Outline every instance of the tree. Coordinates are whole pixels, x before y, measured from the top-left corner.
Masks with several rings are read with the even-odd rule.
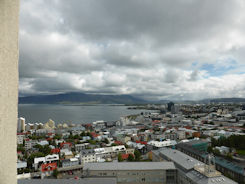
[[[121,162],[123,161],[122,154],[120,152],[118,155],[118,161]]]
[[[105,144],[109,144],[109,141],[106,137],[104,141]]]
[[[134,161],[134,157],[133,154],[129,154],[128,159],[128,161]]]
[[[214,149],[213,151],[214,155],[218,155],[219,156],[221,154],[219,150],[218,149]]]
[[[45,154],[41,152],[37,152],[32,154],[27,158],[27,164],[29,168],[31,168],[34,161],[34,158],[40,157],[44,157],[45,155]]]
[[[207,146],[209,147],[207,149],[208,153],[212,153],[213,150],[211,146]]]
[[[224,157],[228,160],[232,160],[232,156],[231,153],[226,153],[228,154]]]
[[[136,161],[140,161],[141,157],[141,153],[136,149],[134,152],[135,158]]]
[[[56,179],[59,173],[57,169],[56,168],[53,172],[53,175]]]
[[[82,137],[86,136],[85,132],[84,131],[79,135]]]

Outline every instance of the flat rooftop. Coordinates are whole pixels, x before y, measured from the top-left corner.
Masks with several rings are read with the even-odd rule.
[[[221,176],[213,177],[207,177],[199,173],[198,171],[193,170],[189,172],[185,175],[189,178],[193,181],[194,181],[198,184],[236,184],[238,183],[222,175]]]
[[[116,171],[125,170],[129,170],[127,171],[134,170],[161,170],[176,169],[176,168],[173,162],[106,162],[102,163],[85,163],[84,166],[84,170],[88,169],[89,170],[118,170]]]
[[[115,184],[117,183],[116,178],[84,178],[82,179],[28,179],[18,180],[18,184]]]
[[[163,155],[175,163],[179,165],[184,168],[184,169],[189,170],[194,168],[194,166],[199,165],[203,165],[203,163],[199,161],[194,158],[187,155],[177,150],[173,149],[161,148],[163,149],[158,150],[160,156]]]

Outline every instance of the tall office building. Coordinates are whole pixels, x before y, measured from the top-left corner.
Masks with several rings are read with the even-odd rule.
[[[18,119],[17,130],[18,132],[22,132],[25,131],[25,118],[21,117],[19,118]]]

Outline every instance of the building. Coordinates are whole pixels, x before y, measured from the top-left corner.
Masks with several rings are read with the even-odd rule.
[[[183,142],[178,144],[177,147],[186,147],[195,149],[202,152],[206,152],[208,147],[208,143],[207,141],[203,141],[203,140],[198,139],[196,140],[189,141],[187,142]]]
[[[76,144],[75,147],[75,151],[78,152],[82,151],[83,150],[88,148],[90,144],[88,143],[85,143],[81,144]]]
[[[148,148],[148,150],[157,149],[165,147],[172,147],[176,145],[178,143],[174,140],[168,140],[164,141],[152,141],[148,142],[147,146]],[[151,147],[153,148],[150,148]]]
[[[25,134],[21,133],[17,133],[17,144],[19,144],[23,145],[25,136]]]
[[[224,176],[219,172],[215,169],[215,164],[214,157],[210,157],[209,155],[205,161],[206,164],[205,164],[179,151],[174,149],[162,148],[163,149],[153,151],[153,161],[171,161],[175,164],[177,171],[177,183],[180,184],[232,184],[236,184],[236,182]]]
[[[84,149],[86,150],[81,150],[80,155],[80,159],[82,163],[96,162],[97,160],[97,159],[94,149]]]
[[[131,183],[138,184],[136,183],[155,184],[176,184],[176,169],[173,162],[119,162],[121,163],[115,162],[105,162],[103,163],[85,163],[84,166],[83,175],[85,178],[90,177],[112,178],[116,178],[118,184]]]
[[[126,153],[126,149],[124,145],[120,145],[118,146],[106,147],[102,148],[98,148],[94,149],[95,153],[98,156],[96,157],[105,158],[110,158],[115,157],[119,154],[117,153]]]
[[[79,159],[75,158],[72,158],[68,159],[62,160],[62,165],[63,169],[65,167],[70,167],[79,165]]]
[[[33,168],[34,166],[35,170],[39,170],[37,169],[40,168],[40,166],[44,165],[42,164],[57,163],[59,160],[59,156],[58,154],[54,154],[52,155],[48,155],[44,157],[40,157],[34,158]],[[45,165],[42,167],[47,166],[49,165]]]
[[[217,170],[221,172],[225,175],[227,175],[234,179],[236,181],[240,183],[244,183],[245,181],[245,168],[244,164],[241,163],[241,164],[231,161],[225,159],[221,157],[216,156],[215,159],[216,164],[215,165]],[[181,144],[183,143],[175,145],[177,146],[175,147],[182,152],[203,162],[204,162],[207,153],[203,151],[200,151],[200,149],[197,149],[191,146],[188,147],[187,144]]]
[[[33,179],[25,180],[27,179],[22,180],[18,180],[18,184],[117,184],[116,178],[84,178],[82,179],[78,179],[80,180],[74,179],[45,179],[39,180],[41,179]]]
[[[25,130],[25,118],[21,117],[19,119],[18,117],[17,131],[18,132],[24,132]]]
[[[37,143],[37,140],[25,139],[25,150],[29,150],[33,148],[33,145],[34,147]]]

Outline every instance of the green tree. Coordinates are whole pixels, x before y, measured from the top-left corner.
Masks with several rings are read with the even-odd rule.
[[[84,131],[79,135],[83,137],[83,136],[87,136],[86,135]]]
[[[220,151],[218,149],[214,149],[213,151],[214,155],[218,155],[217,156],[221,155]]]
[[[128,161],[134,161],[134,157],[133,154],[129,154],[128,159]]]
[[[53,176],[56,178],[57,178],[59,173],[57,169],[56,168],[53,172]]]
[[[207,153],[212,153],[213,149],[212,150],[212,146],[208,146],[207,150],[209,152]]]
[[[120,152],[118,155],[118,161],[121,162],[123,161],[122,154]]]
[[[105,137],[104,143],[109,144],[109,140],[106,138]]]
[[[136,149],[134,152],[135,158],[136,161],[140,161],[141,157],[141,153]]]
[[[56,140],[59,140],[63,137],[61,135],[57,134],[53,137],[54,140],[58,139]]]
[[[41,152],[35,152],[37,153],[32,153],[27,159],[27,164],[29,168],[32,168],[32,165],[34,161],[34,158],[43,157],[45,156],[45,154]]]

